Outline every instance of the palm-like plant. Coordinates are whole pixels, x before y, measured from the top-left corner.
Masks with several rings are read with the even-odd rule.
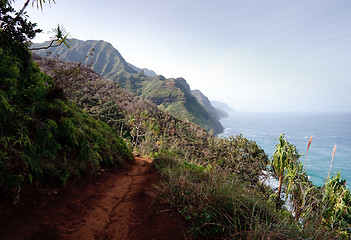
[[[316,187],[309,181],[305,170],[301,162],[294,159],[290,164],[290,165],[286,170],[286,174],[284,178],[286,186],[286,193],[287,197],[289,196],[292,206],[292,210],[294,211],[295,221],[299,221],[300,217],[303,213],[308,201],[308,197],[311,197],[310,194]]]
[[[47,46],[40,47],[34,48],[29,49],[33,51],[36,50],[47,49],[51,47],[57,47],[63,44],[67,46],[68,48],[70,47],[69,44],[70,41],[68,37],[69,37],[69,34],[63,26],[58,25],[58,27],[54,29],[52,29],[52,31],[54,34],[54,35],[51,39],[50,44]]]
[[[300,154],[299,155],[295,146],[290,144],[287,140],[285,134],[281,134],[279,138],[279,144],[276,145],[276,149],[271,159],[271,165],[274,172],[279,181],[278,186],[277,195],[276,199],[277,207],[278,209],[278,204],[280,200],[281,191],[283,183],[284,177],[288,172],[290,173],[298,171],[298,166],[297,161],[301,155]],[[290,184],[287,185],[290,186]]]

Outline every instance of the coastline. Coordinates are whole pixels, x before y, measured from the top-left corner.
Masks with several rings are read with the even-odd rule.
[[[275,144],[277,144],[277,139],[281,133],[285,133],[290,143],[295,145],[302,155],[300,159],[303,163],[307,161],[306,169],[309,176],[315,185],[322,186],[324,183],[329,171],[333,148],[336,144],[337,146],[331,174],[335,174],[339,169],[341,172],[341,177],[346,178],[348,188],[350,188],[351,178],[351,124],[351,113],[268,113],[264,112],[260,113],[235,112],[229,114],[229,118],[221,119],[221,124],[225,127],[224,132],[218,136],[223,137],[235,136],[241,134],[245,137],[256,142],[266,153],[270,158],[275,150]],[[306,151],[310,135],[314,136],[308,154],[306,161]]]

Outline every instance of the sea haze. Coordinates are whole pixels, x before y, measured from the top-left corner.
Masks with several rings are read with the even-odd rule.
[[[322,185],[328,175],[334,146],[337,145],[332,167],[332,174],[337,172],[337,170],[341,171],[341,176],[347,180],[348,187],[351,187],[351,113],[255,113],[235,112],[230,114],[228,118],[220,120],[225,129],[224,133],[219,136],[224,137],[235,136],[240,134],[249,139],[256,141],[258,145],[265,150],[266,154],[271,157],[275,149],[275,146],[281,133],[285,133],[287,138],[290,143],[295,145],[300,153],[304,153],[300,159],[303,164],[306,160],[306,153],[309,137],[313,134],[313,139],[308,153],[306,166],[307,172],[315,184]]]

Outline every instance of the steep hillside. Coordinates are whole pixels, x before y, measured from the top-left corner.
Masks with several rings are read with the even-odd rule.
[[[123,139],[112,132],[110,127],[86,114],[66,98],[62,89],[54,84],[49,76],[40,71],[32,61],[30,53],[24,44],[16,42],[4,31],[0,31],[0,161],[0,201],[20,194],[21,186],[31,184],[51,183],[64,186],[69,179],[92,173],[99,170],[104,166],[118,166],[122,161],[131,159],[131,154]]]
[[[94,40],[83,41],[72,38],[70,50],[64,46],[56,48],[50,49],[51,53],[44,49],[34,52],[41,56],[57,57],[62,60],[74,62],[80,62],[86,65],[91,66],[93,70],[105,77],[117,83],[124,88],[138,95],[150,100],[176,117],[188,120],[200,126],[208,131],[212,129],[215,134],[221,133],[224,129],[215,116],[208,111],[205,105],[200,104],[196,98],[191,94],[189,86],[184,79],[166,79],[160,75],[156,76],[153,72],[140,69],[126,62],[116,49],[110,44],[103,41],[92,41]],[[41,44],[34,44],[33,47],[37,47]]]
[[[212,128],[215,134],[223,132],[223,127],[215,117],[202,105],[198,101],[192,94],[190,88],[185,79],[181,78],[175,78],[166,79],[162,76],[158,76],[151,78],[146,77],[141,74],[135,75],[126,74],[124,75],[121,74],[115,81],[121,86],[145,98],[150,100],[162,109],[176,117],[187,120],[200,126],[209,131]]]
[[[174,117],[158,108],[155,104],[148,100],[142,98],[122,88],[112,81],[107,80],[88,68],[81,64],[68,63],[35,56],[35,60],[39,65],[42,70],[52,76],[55,83],[59,87],[63,88],[66,96],[71,100],[77,103],[78,106],[96,118],[105,122],[117,133],[124,136],[130,144],[138,150],[145,154],[149,154],[153,152],[160,152],[164,150],[171,151],[175,150],[181,154],[198,155],[204,144],[208,135],[203,129],[189,122]],[[193,141],[198,138],[202,140],[198,142]],[[200,151],[192,151],[193,147]],[[189,153],[186,152],[189,147]],[[187,142],[190,144],[183,144]]]

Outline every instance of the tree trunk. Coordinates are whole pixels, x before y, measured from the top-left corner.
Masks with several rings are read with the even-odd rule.
[[[17,15],[15,19],[21,16],[27,7],[30,1],[31,0],[27,0],[20,11]]]
[[[280,209],[279,208],[279,204],[281,192],[283,178],[283,174],[282,173],[279,177],[279,181],[277,194],[276,203],[276,210]]]
[[[301,212],[301,208],[299,207],[297,207],[295,211],[295,221],[298,222],[300,218]]]
[[[11,24],[16,21],[17,21],[17,19],[21,16],[28,5],[30,1],[31,0],[27,0],[18,14],[16,14],[16,15],[12,20],[10,24]]]

